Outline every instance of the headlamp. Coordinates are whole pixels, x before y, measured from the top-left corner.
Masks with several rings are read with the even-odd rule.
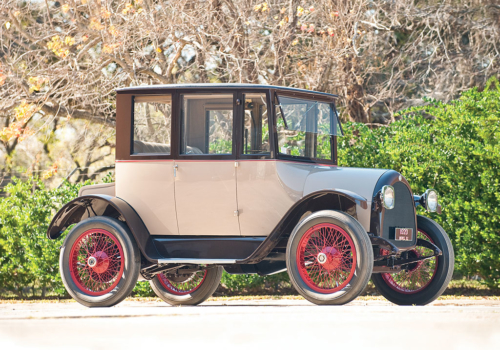
[[[394,189],[392,186],[386,185],[382,187],[381,192],[381,201],[383,206],[387,209],[393,209],[395,204],[395,194]]]
[[[438,195],[436,191],[432,189],[430,189],[425,192],[425,205],[426,209],[430,212],[436,212],[438,209]]]

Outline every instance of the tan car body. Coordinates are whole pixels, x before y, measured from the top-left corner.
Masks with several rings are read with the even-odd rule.
[[[144,222],[151,235],[216,236],[268,236],[290,208],[304,197],[312,193],[324,190],[346,190],[357,194],[365,199],[368,205],[364,208],[358,204],[354,215],[368,233],[370,229],[370,215],[373,190],[379,178],[387,170],[351,168],[277,160],[201,161],[165,160],[161,161],[116,161],[116,184],[86,186],[81,189],[80,196],[91,194],[109,194],[122,199],[135,209]]]

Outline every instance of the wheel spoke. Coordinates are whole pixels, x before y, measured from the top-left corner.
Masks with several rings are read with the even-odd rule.
[[[297,249],[297,262],[300,274],[306,284],[313,289],[322,293],[333,293],[340,290],[346,286],[353,277],[356,265],[356,253],[353,241],[349,235],[341,228],[333,224],[318,224],[311,228],[302,236]],[[318,261],[320,255],[324,261]]]
[[[74,282],[85,293],[96,296],[106,294],[115,288],[119,282],[124,269],[123,250],[118,240],[107,231],[100,229],[95,229],[84,232],[73,245],[70,255],[69,261],[71,274]],[[90,266],[89,259],[91,257],[95,258],[97,262],[95,266]]]
[[[201,286],[205,279],[207,274],[207,270],[201,270],[194,273],[187,275],[177,275],[165,273],[161,273],[157,275],[159,281],[162,286],[170,293],[177,295],[184,295],[192,293],[196,290]]]
[[[382,274],[382,277],[387,284],[393,289],[404,294],[414,294],[426,288],[432,280],[437,270],[437,257],[408,265],[408,270],[401,270],[400,272],[392,274],[386,273]],[[418,246],[407,254],[411,257],[417,257],[431,255],[433,251],[425,247]],[[433,243],[432,239],[427,234],[421,230],[418,229],[417,238],[423,239]],[[382,249],[382,254],[386,254],[388,253]]]

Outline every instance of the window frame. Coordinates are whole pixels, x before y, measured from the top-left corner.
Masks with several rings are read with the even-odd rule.
[[[236,153],[235,137],[236,133],[237,110],[236,106],[237,94],[234,90],[230,91],[223,89],[179,89],[176,91],[177,95],[177,109],[175,113],[177,123],[176,124],[175,134],[176,140],[176,148],[175,159],[184,160],[234,160]],[[202,94],[211,95],[217,94],[226,95],[233,95],[233,119],[232,142],[232,154],[181,154],[182,136],[182,130],[181,126],[182,122],[182,117],[181,112],[182,106],[181,95],[204,95]]]
[[[238,151],[238,159],[275,159],[274,155],[276,154],[274,145],[274,141],[273,118],[273,113],[271,110],[270,91],[261,89],[257,90],[249,89],[242,89],[238,91],[238,98],[241,102],[239,106],[237,121],[238,119],[238,135],[236,135],[237,139]],[[269,140],[270,146],[270,151],[265,153],[257,154],[244,154],[244,121],[245,117],[244,100],[244,95],[247,94],[258,94],[258,93],[266,95],[266,100],[268,119]]]
[[[175,91],[168,89],[159,89],[154,91],[135,92],[125,93],[117,93],[116,98],[116,127],[115,125],[116,136],[115,161],[144,161],[167,160],[173,160],[175,157],[175,125],[177,121],[175,117],[176,103]],[[170,154],[160,153],[149,153],[133,154],[133,148],[134,132],[133,128],[134,118],[134,96],[164,96],[170,94],[172,101],[170,130],[171,136],[171,147]]]
[[[272,99],[272,112],[273,116],[274,144],[276,159],[309,163],[332,165],[337,165],[337,135],[330,135],[331,160],[325,159],[300,156],[287,155],[280,153],[278,141],[278,136],[277,121],[276,108],[281,108],[278,103],[278,96],[316,101],[331,104],[333,109],[334,116],[338,117],[335,104],[335,98],[328,98],[327,96],[303,93],[285,91],[281,91],[278,89],[271,89]]]
[[[290,156],[279,154],[276,122],[276,114],[275,95],[318,100],[322,102],[332,103],[338,116],[335,101],[337,97],[314,92],[298,92],[272,87],[267,88],[263,87],[254,88],[250,87],[233,87],[229,88],[215,87],[176,88],[160,87],[149,90],[141,90],[119,91],[116,95],[116,161],[144,161],[181,160],[240,160],[262,159],[283,160],[314,164],[337,165],[337,136],[333,136],[333,157],[332,161],[321,159],[310,159],[302,157]],[[218,94],[233,94],[233,154],[219,155],[180,155],[180,149],[181,142],[180,137],[180,94]],[[132,154],[133,140],[133,97],[142,95],[149,96],[160,95],[171,95],[172,101],[171,144],[171,150],[170,155],[157,153],[153,154]],[[243,154],[243,136],[244,104],[236,105],[236,99],[242,99],[243,93],[265,93],[267,98],[270,145],[270,155],[247,155]],[[342,127],[339,119],[340,129]]]
[[[173,137],[172,133],[173,129],[172,125],[174,120],[174,113],[173,106],[174,102],[173,99],[174,97],[172,93],[166,93],[162,94],[140,94],[142,95],[137,94],[132,96],[131,122],[130,124],[131,128],[130,152],[130,156],[133,157],[141,156],[148,157],[163,157],[172,155]],[[161,96],[165,96],[170,94],[171,102],[170,129],[170,153],[134,153],[134,142],[135,140],[134,135],[135,113],[135,101],[136,97],[150,97]]]

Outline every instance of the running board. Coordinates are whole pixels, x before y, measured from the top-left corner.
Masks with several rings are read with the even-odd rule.
[[[194,264],[201,265],[199,264],[210,265],[219,265],[234,264],[236,263],[236,259],[201,259],[179,258],[170,258],[168,259],[158,259],[158,264]]]

